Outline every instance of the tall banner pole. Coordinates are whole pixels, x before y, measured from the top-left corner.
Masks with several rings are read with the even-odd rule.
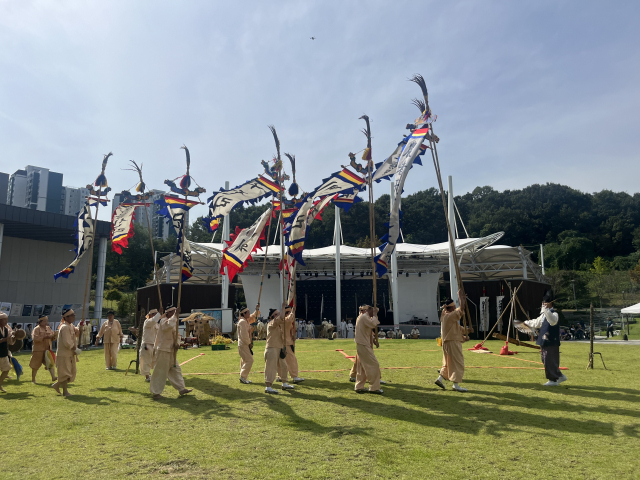
[[[373,181],[372,179],[373,173],[372,149],[370,123],[368,115],[364,115],[359,119],[364,119],[366,124],[366,129],[362,130],[367,139],[367,147],[362,159],[367,161],[368,182],[369,190],[369,220],[370,232],[369,236],[370,240],[371,262],[373,289],[373,302],[374,312],[377,305],[377,284],[376,280],[375,255],[376,244],[375,231],[374,196],[373,195]],[[380,348],[377,343],[378,339],[378,327],[376,326],[374,330],[374,335],[376,342],[376,347]]]
[[[87,306],[87,303],[90,303],[90,294],[88,295],[90,291],[90,281],[92,269],[92,264],[94,247],[96,234],[98,211],[101,199],[102,187],[100,187],[98,191],[98,200],[96,206],[96,212],[92,227],[92,234],[91,247],[90,245],[88,268],[85,285],[85,290],[83,298],[82,319],[86,321],[86,317],[85,314]]]
[[[334,232],[335,244],[335,269],[336,291],[336,325],[339,325],[342,319],[341,308],[341,278],[340,274],[341,266],[340,249],[341,241],[340,230],[341,232],[340,219],[340,209],[336,204],[335,209],[335,228]]]

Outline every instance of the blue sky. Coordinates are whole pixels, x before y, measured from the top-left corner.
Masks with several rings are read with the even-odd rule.
[[[371,116],[374,159],[381,162],[393,149],[419,111],[409,102],[421,92],[406,78],[420,72],[428,83],[431,108],[438,117],[436,128],[443,174],[453,176],[456,195],[488,184],[500,190],[553,181],[587,191],[608,189],[638,192],[640,132],[640,52],[640,2],[543,1],[539,2],[379,2],[375,1],[303,2],[28,1],[0,1],[0,171],[11,173],[29,163],[62,172],[67,185],[82,186],[97,177],[103,153],[114,151],[106,174],[115,192],[133,186],[137,178],[123,169],[130,158],[143,163],[146,183],[153,188],[163,188],[163,180],[184,174],[184,152],[178,149],[184,142],[191,151],[193,177],[210,192],[221,187],[226,179],[234,186],[257,175],[275,150],[267,124],[275,124],[284,150],[298,156],[298,183],[307,191],[348,161],[347,153],[364,148],[362,113]],[[436,185],[433,167],[414,167],[405,186],[406,194]],[[389,191],[387,182],[376,187],[376,196]]]

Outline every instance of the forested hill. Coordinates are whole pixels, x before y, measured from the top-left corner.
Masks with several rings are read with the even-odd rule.
[[[614,261],[614,266],[620,269],[632,268],[638,261],[640,246],[640,195],[604,190],[594,194],[584,193],[564,185],[554,184],[534,185],[522,189],[499,192],[488,186],[476,188],[473,192],[454,198],[470,237],[478,237],[503,230],[505,234],[500,243],[511,245],[523,245],[534,251],[539,243],[545,244],[546,265],[566,269],[579,269],[582,265],[589,264],[598,256]],[[404,241],[409,243],[430,244],[446,241],[446,228],[441,197],[435,187],[406,196],[402,201]],[[368,238],[368,202],[363,202],[353,206],[348,213],[341,212],[344,243],[356,246],[365,246]],[[308,249],[332,245],[334,228],[334,208],[325,209],[322,222],[314,220],[309,236]],[[242,228],[251,225],[267,206],[237,208],[232,212],[230,222],[233,230],[236,225]],[[375,202],[376,230],[378,238],[386,233],[384,224],[388,221],[389,195],[383,195]],[[197,222],[191,230],[190,239],[211,242],[211,235]],[[465,237],[464,228],[458,219],[459,236]]]

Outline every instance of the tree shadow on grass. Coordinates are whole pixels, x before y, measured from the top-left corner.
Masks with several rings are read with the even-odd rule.
[[[214,417],[235,418],[248,418],[237,414],[235,405],[240,404],[246,405],[255,404],[266,407],[282,415],[278,420],[283,426],[316,434],[327,435],[334,438],[339,438],[345,435],[364,435],[368,434],[366,429],[357,427],[325,426],[299,415],[292,406],[286,402],[290,394],[269,395],[254,389],[244,388],[234,388],[222,383],[213,383],[201,378],[189,378],[186,386],[194,388],[203,393],[214,396],[229,403],[222,403],[212,399],[201,399],[187,395],[179,399],[172,399],[166,398],[158,401],[158,403],[183,410],[194,416],[200,416],[206,419]]]
[[[401,388],[387,388],[384,397],[404,402],[420,409],[420,410],[396,404],[389,404],[374,400],[369,400],[372,396],[353,393],[353,398],[318,395],[301,389],[295,393],[296,397],[309,401],[326,402],[359,410],[363,413],[397,421],[408,422],[427,427],[435,427],[458,432],[477,435],[483,432],[495,436],[529,427],[541,428],[549,432],[587,433],[611,436],[615,433],[612,423],[587,419],[583,420],[569,419],[556,414],[549,416],[542,414],[534,414],[522,411],[500,410],[499,406],[514,402],[513,398],[505,400],[492,399],[493,392],[473,392],[466,394],[459,394],[455,392],[442,393],[438,390],[434,390],[432,395],[424,388],[422,393]],[[519,395],[518,402],[529,408],[539,406],[526,395]],[[556,401],[554,409],[561,410],[570,406],[566,403],[558,405]],[[633,412],[625,411],[620,413],[626,415]]]
[[[67,401],[82,403],[89,405],[98,405],[105,406],[120,402],[107,397],[97,397],[71,393],[73,394],[69,397],[65,397]]]
[[[640,402],[640,390],[624,388],[576,385],[575,386],[570,383],[564,383],[558,388],[549,389],[548,387],[544,387],[538,383],[500,382],[481,380],[467,380],[467,384],[491,385],[538,391],[549,391],[561,395],[594,398],[607,401],[621,401]]]
[[[9,392],[0,395],[0,399],[11,400],[20,400],[24,399],[35,398],[35,397],[36,396],[29,392],[16,392],[14,393],[9,391]]]

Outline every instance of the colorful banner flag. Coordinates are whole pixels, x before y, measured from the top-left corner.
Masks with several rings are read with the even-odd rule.
[[[376,164],[376,169],[373,173],[372,180],[379,184],[382,179],[390,180],[393,175],[395,175],[397,167],[398,159],[404,147],[411,136],[407,136],[400,142],[392,154],[383,162]],[[413,163],[422,165],[420,158],[417,156]],[[419,155],[425,152],[427,148],[423,143],[420,147],[422,151]]]
[[[385,243],[379,247],[381,253],[375,257],[376,268],[379,278],[387,273],[389,267],[390,259],[400,234],[402,212],[400,210],[400,201],[403,188],[406,177],[415,159],[425,151],[422,147],[422,142],[429,129],[423,128],[412,132],[398,159],[394,180],[393,201],[393,205],[388,226],[390,231],[380,239]]]
[[[323,183],[312,192],[302,199],[296,206],[297,210],[294,215],[290,219],[288,228],[285,234],[285,243],[288,248],[288,252],[300,265],[305,265],[302,255],[305,246],[306,238],[310,225],[317,215],[331,201],[339,194],[352,194],[364,189],[365,179],[345,168],[344,169],[331,175],[330,177],[323,179]],[[318,204],[319,208],[317,212],[312,212],[313,206]],[[321,197],[320,203],[313,202],[316,197]]]
[[[211,232],[215,232],[219,225],[221,219],[235,208],[244,203],[249,203],[254,204],[267,196],[277,194],[279,191],[278,184],[262,176],[258,176],[244,184],[228,190],[220,189],[220,192],[215,193],[208,199],[209,203],[209,216],[203,219],[205,224]]]
[[[361,198],[357,196],[355,192],[351,194],[339,195],[333,202],[335,205],[342,209],[347,213],[354,204],[362,202]]]
[[[322,221],[321,215],[328,204],[334,201],[338,198],[338,194],[333,195],[328,195],[320,199],[315,201],[312,209],[310,210],[309,215],[311,217],[307,223],[311,224],[313,220],[318,220]]]
[[[121,255],[122,253],[122,248],[128,248],[128,239],[134,235],[134,228],[133,221],[135,218],[135,209],[137,205],[133,204],[120,204],[115,210],[112,217],[112,229],[111,234],[112,246],[112,250]]]
[[[176,254],[181,255],[182,249],[183,231],[187,217],[188,210],[200,202],[192,200],[179,198],[165,195],[160,199],[154,202],[162,207],[157,213],[164,216],[168,219],[172,229],[177,238]],[[189,242],[187,241],[184,246],[184,261],[181,267],[182,279],[183,282],[189,279],[193,274],[194,269],[191,263],[191,251]]]
[[[233,236],[232,240],[227,242],[228,247],[223,250],[223,258],[220,271],[221,274],[226,274],[229,279],[233,279],[237,274],[242,272],[251,258],[251,254],[261,247],[259,242],[265,239],[265,227],[268,223],[270,218],[271,209],[267,209],[256,221],[252,226],[244,229],[236,228],[236,232]]]
[[[97,199],[93,198],[89,198],[85,203],[83,207],[78,213],[74,226],[77,230],[76,237],[76,246],[73,251],[76,253],[74,260],[64,269],[54,275],[54,281],[61,277],[68,278],[69,274],[73,273],[76,267],[87,250],[90,249],[94,239],[94,223],[91,212],[91,208],[97,205]],[[106,205],[106,201],[102,199],[101,204]]]

